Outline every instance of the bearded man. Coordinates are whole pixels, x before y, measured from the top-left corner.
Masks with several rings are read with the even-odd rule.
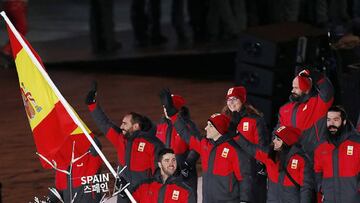
[[[317,191],[323,193],[323,203],[336,202],[343,202],[352,203],[359,202],[360,196],[360,136],[351,123],[347,118],[345,110],[339,106],[332,106],[327,113],[327,133],[319,143],[319,144],[314,151],[314,168],[317,186]]]

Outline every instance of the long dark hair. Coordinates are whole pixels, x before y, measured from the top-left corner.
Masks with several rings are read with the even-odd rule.
[[[243,103],[241,108],[245,108],[246,112],[248,115],[253,114],[254,114],[260,117],[263,117],[263,113],[257,109],[252,105],[248,103]],[[227,105],[226,103],[222,110],[222,113],[229,116],[231,115],[231,112]]]
[[[279,161],[280,162],[279,167],[279,171],[283,171],[286,168],[287,164],[286,162],[286,158],[290,150],[290,147],[284,143],[283,144],[281,147],[280,151],[276,151],[274,150],[274,146],[273,142],[269,145],[268,156],[274,163],[275,163]]]

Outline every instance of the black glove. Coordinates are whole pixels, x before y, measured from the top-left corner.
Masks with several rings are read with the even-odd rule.
[[[324,77],[324,74],[322,73],[318,70],[315,70],[311,72],[310,77],[312,80],[313,85],[316,85],[319,80]]]
[[[170,117],[176,114],[177,113],[177,109],[174,106],[172,99],[170,90],[167,88],[163,88],[165,89],[161,90],[159,96],[160,96],[161,104],[164,105],[165,108],[168,116]]]
[[[178,115],[178,117],[182,118],[184,121],[189,121],[191,120],[190,116],[190,112],[188,108],[184,106],[179,110]]]
[[[180,171],[182,176],[185,178],[188,178],[189,177],[189,173],[191,169],[192,170],[191,166],[185,161],[182,165],[181,167],[181,171]]]
[[[85,102],[88,105],[96,103],[97,86],[97,82],[95,81],[93,81],[91,85],[91,87],[86,97]]]
[[[123,177],[120,177],[116,179],[115,186],[116,191],[122,190],[121,191],[120,193],[119,193],[122,198],[125,198],[126,196],[125,189],[129,186],[129,182]]]
[[[237,127],[239,123],[243,116],[242,113],[235,111],[231,113],[231,118],[230,123],[228,128],[229,132],[233,133],[234,134],[236,133]]]

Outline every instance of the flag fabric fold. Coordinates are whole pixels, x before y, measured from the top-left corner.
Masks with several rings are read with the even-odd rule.
[[[78,156],[86,152],[90,148],[90,143],[78,126],[71,117],[52,88],[39,70],[34,62],[31,58],[27,50],[30,50],[44,70],[44,66],[39,56],[23,36],[21,36],[24,41],[28,45],[29,49],[24,48],[14,34],[7,24],[7,28],[18,75],[21,96],[24,104],[25,110],[33,135],[37,151],[50,161],[54,160],[58,166],[66,166],[70,164],[72,149],[72,144],[75,140],[75,156]],[[44,168],[51,168],[51,166],[41,159],[41,163]],[[79,118],[89,134],[91,133]]]

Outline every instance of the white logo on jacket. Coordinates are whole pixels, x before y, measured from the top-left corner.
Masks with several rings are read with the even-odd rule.
[[[146,144],[145,142],[140,142],[138,146],[138,149],[136,149],[140,152],[143,152]]]
[[[303,111],[305,111],[307,108],[307,103],[302,110]]]
[[[353,149],[354,151],[353,147],[354,146],[347,146],[347,155],[353,155]]]
[[[249,122],[244,122],[243,125],[243,131],[248,131],[249,129]]]
[[[223,158],[227,158],[229,151],[229,149],[228,148],[224,148],[221,155]]]
[[[172,200],[178,200],[179,199],[179,195],[180,191],[176,190],[174,190],[172,194]]]
[[[293,159],[291,165],[291,169],[297,169],[298,161],[297,159]]]

